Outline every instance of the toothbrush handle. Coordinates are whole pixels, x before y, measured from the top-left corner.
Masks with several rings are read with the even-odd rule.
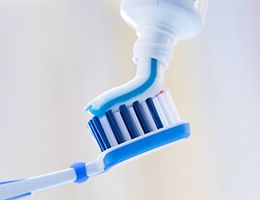
[[[81,183],[87,180],[88,178],[86,171],[86,167],[85,163],[75,163],[70,168],[63,170],[51,173],[44,175],[32,177],[31,178],[14,181],[9,181],[0,183],[0,199],[16,199],[25,197],[30,195],[35,192],[44,190],[75,182],[77,183]]]

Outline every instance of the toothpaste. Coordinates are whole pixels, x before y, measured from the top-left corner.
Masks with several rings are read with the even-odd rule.
[[[88,104],[84,110],[95,116],[102,117],[106,111],[110,110],[117,111],[120,104],[130,105],[134,102],[138,100],[139,101],[143,101],[148,98],[157,94],[161,89],[163,82],[163,73],[164,69],[155,58],[143,58],[138,61],[137,66],[137,70],[135,78],[127,83],[107,91],[97,97]]]

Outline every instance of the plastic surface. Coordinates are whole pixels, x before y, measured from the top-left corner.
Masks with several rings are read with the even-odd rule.
[[[195,0],[194,2],[194,6],[197,12],[198,12],[202,19],[202,23],[204,24],[206,15],[209,2],[209,0]]]
[[[105,171],[120,163],[148,152],[159,148],[182,139],[188,138],[190,135],[190,130],[189,123],[182,123],[177,125],[161,129],[145,135],[141,136],[126,143],[110,149],[110,150],[105,151],[101,154],[101,158],[104,164],[104,171]]]
[[[21,180],[12,181],[8,181],[0,183],[0,199],[15,199],[25,197],[35,192],[55,187],[74,182],[81,183],[85,181],[89,178],[105,172],[123,162],[142,155],[153,150],[157,150],[160,148],[177,141],[189,137],[190,133],[189,124],[187,123],[182,123],[167,128],[163,128],[159,130],[153,132],[139,137],[132,140],[111,148],[101,153],[97,160],[93,162],[88,164],[82,163],[77,163],[73,164],[70,168],[60,171],[44,175]]]
[[[151,131],[149,127],[149,124],[148,124],[146,116],[145,116],[140,104],[137,100],[135,103],[134,101],[133,107],[136,114],[143,130],[145,134],[146,133],[147,133]]]
[[[0,185],[0,199],[15,199],[25,197],[35,192],[55,187],[70,183],[73,183],[76,179],[76,174],[74,169],[70,168],[63,170],[44,175],[33,177],[27,179],[23,179],[18,181],[11,181],[5,184]]]
[[[152,98],[150,98],[146,100],[146,102],[148,106],[149,110],[156,125],[157,129],[163,128],[163,125],[158,113],[156,108],[153,102]]]
[[[200,14],[195,8],[193,0],[141,0],[123,0],[121,7],[121,14],[123,18],[130,26],[136,30],[138,37],[138,39],[134,47],[134,61],[136,62],[143,57],[151,57],[156,58],[166,69],[172,57],[174,47],[177,41],[178,41],[190,38],[199,33],[202,28],[202,18]]]
[[[111,146],[102,127],[101,123],[98,117],[95,117],[91,120],[93,120],[93,124],[95,127],[98,133],[99,134],[103,144],[104,144],[106,150],[107,149],[111,147]]]
[[[125,105],[121,105],[119,109],[120,109],[120,113],[124,122],[125,126],[126,126],[131,138],[133,139],[134,138],[138,137],[139,135],[136,125],[134,122],[129,110],[128,109]]]
[[[76,176],[75,184],[76,183],[81,183],[85,182],[88,178],[87,173],[86,164],[83,162],[79,162],[72,164],[70,167],[74,169]]]
[[[119,112],[118,110],[114,114],[112,110],[107,111],[104,116],[100,119],[97,116],[93,117],[88,124],[99,146],[102,151],[109,149],[117,145],[133,139],[145,134],[149,133],[161,128],[170,126],[182,122],[179,116],[173,100],[169,92],[163,90],[153,97],[151,97],[142,102],[136,101],[131,105],[127,106],[124,104],[119,107]],[[110,143],[112,138],[117,142]],[[165,119],[167,123],[162,124]],[[158,101],[156,104],[156,100]]]
[[[25,198],[31,196],[31,193],[27,193],[19,195],[18,196],[6,199],[7,200],[19,200],[17,199]]]
[[[125,138],[124,138],[122,133],[121,132],[118,124],[115,118],[114,114],[110,109],[107,113],[106,111],[106,116],[107,118],[113,133],[114,133],[114,135],[118,143],[119,144],[124,142],[125,140]]]
[[[14,200],[24,198],[29,196],[32,194],[29,192],[24,194],[23,194],[13,197],[6,199],[7,200]],[[24,179],[20,179],[18,180],[12,180],[8,181],[0,182],[0,185],[3,185],[16,182],[23,180]]]
[[[100,148],[101,151],[105,151],[106,149],[105,145],[104,145],[100,135],[99,134],[95,127],[93,120],[90,120],[88,123],[88,125],[91,131],[89,132],[93,133],[93,135],[97,143]]]
[[[160,129],[147,134],[143,135],[107,150],[101,153],[98,158],[94,161],[86,165],[87,169],[88,176],[91,177],[101,174],[123,162],[126,161],[137,158],[137,157],[145,155],[145,154],[159,149],[177,141],[190,137],[190,130],[189,123],[185,122],[181,122],[183,123],[176,124],[169,127]]]

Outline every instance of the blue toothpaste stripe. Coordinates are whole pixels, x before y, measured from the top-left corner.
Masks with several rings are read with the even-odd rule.
[[[119,107],[120,113],[121,115],[130,135],[132,139],[138,137],[139,135],[138,131],[133,120],[127,107],[125,106],[127,105],[122,105]]]
[[[158,129],[163,128],[163,126],[162,121],[161,121],[155,106],[153,102],[152,98],[148,98],[146,101],[148,107],[154,121],[156,125],[156,126]]]
[[[134,101],[133,107],[136,114],[141,125],[143,129],[144,133],[147,133],[152,131],[149,126],[149,124],[144,113],[143,109],[142,109],[140,104],[137,100],[135,103]]]
[[[110,126],[115,136],[118,143],[120,144],[124,142],[125,140],[118,125],[114,115],[112,111],[110,110],[106,112],[106,116],[108,120]]]
[[[89,111],[94,115],[100,117],[104,115],[106,111],[110,109],[113,106],[120,103],[123,103],[134,97],[135,97],[141,94],[151,87],[155,81],[157,76],[157,60],[153,58],[151,58],[150,73],[150,74],[147,80],[141,85],[135,89],[129,92],[110,100],[97,109],[92,105],[89,106],[84,110]]]

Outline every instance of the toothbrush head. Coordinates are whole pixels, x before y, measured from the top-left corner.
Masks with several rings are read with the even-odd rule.
[[[89,167],[89,173],[95,175],[103,172],[120,163],[130,159],[135,158],[153,150],[155,150],[182,139],[189,137],[190,133],[189,125],[186,121],[181,121],[169,92],[163,90],[153,97],[147,98],[144,102],[135,101],[131,106],[121,105],[117,111],[108,110],[103,117],[99,117],[95,116],[88,122],[88,126],[99,147],[102,152],[98,159],[95,163],[95,167]],[[96,169],[93,171],[90,169]]]

